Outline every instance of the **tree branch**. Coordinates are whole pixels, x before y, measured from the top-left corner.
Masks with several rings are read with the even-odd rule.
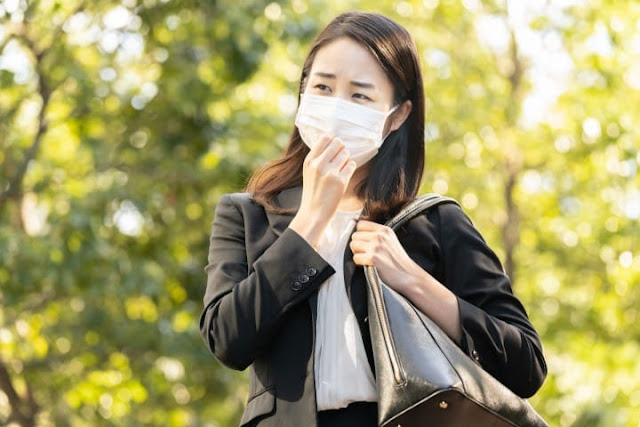
[[[5,39],[0,45],[0,53],[1,55],[3,51],[6,46],[9,42],[9,41],[14,40],[10,32]]]
[[[17,102],[6,110],[0,114],[0,149],[5,147],[4,137],[4,133],[9,131],[5,130],[10,127],[10,123],[12,119],[22,105],[26,98],[22,98]]]
[[[52,292],[39,294],[37,298],[18,306],[14,305],[15,310],[10,311],[6,310],[4,314],[4,324],[14,324],[22,316],[33,313],[38,311],[51,302],[63,299],[68,297],[67,293],[59,292],[60,293]],[[0,295],[0,303],[4,303],[2,298]]]
[[[56,87],[51,87],[49,83],[45,78],[42,69],[42,65],[43,59],[55,43],[62,31],[63,25],[58,26],[54,32],[54,36],[50,44],[46,47],[38,48],[33,40],[27,36],[27,26],[23,24],[13,32],[29,50],[35,59],[35,68],[38,75],[38,92],[42,100],[42,104],[38,116],[38,125],[36,133],[30,146],[25,153],[24,157],[14,176],[10,179],[6,188],[0,190],[0,211],[8,199],[15,198],[21,195],[22,185],[29,164],[37,155],[41,144],[42,138],[48,128],[45,115],[51,94]],[[83,1],[70,13],[65,22],[72,16],[85,8],[85,2]]]
[[[35,415],[37,412],[37,405],[33,399],[29,387],[27,387],[27,398],[25,402],[18,394],[11,380],[10,374],[6,365],[0,357],[0,389],[7,395],[11,409],[11,413],[7,422],[8,423],[14,421],[24,427],[28,427],[35,426]]]
[[[50,98],[50,91],[44,77],[40,74],[38,79],[39,81],[39,87],[38,91],[42,99],[42,104],[38,116],[38,127],[36,133],[30,146],[25,153],[23,160],[13,177],[9,181],[8,185],[0,194],[0,211],[8,199],[16,197],[20,194],[23,180],[27,170],[30,161],[34,159],[39,149],[43,135],[46,132],[47,126],[45,115],[47,106]]]

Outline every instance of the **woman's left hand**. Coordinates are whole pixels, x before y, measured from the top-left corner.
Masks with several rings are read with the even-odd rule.
[[[361,220],[357,222],[356,230],[352,235],[350,247],[354,254],[353,259],[356,265],[362,266],[369,265],[375,266],[383,282],[406,297],[421,311],[437,323],[455,342],[460,343],[462,338],[462,332],[457,297],[447,288],[411,259],[400,243],[394,231],[390,228],[370,221]]]
[[[352,234],[352,239],[349,245],[354,255],[353,259],[355,264],[360,266],[371,265],[376,267],[381,278],[386,284],[401,293],[413,284],[420,281],[421,276],[425,275],[425,271],[409,257],[399,241],[395,233],[391,228],[371,221],[359,220],[356,227],[356,231]]]

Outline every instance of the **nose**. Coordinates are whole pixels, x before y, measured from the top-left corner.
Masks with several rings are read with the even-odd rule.
[[[351,101],[349,93],[345,90],[336,90],[332,96],[335,97],[340,98],[346,101]]]

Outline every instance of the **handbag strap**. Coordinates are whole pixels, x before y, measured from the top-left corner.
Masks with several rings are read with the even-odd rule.
[[[383,296],[382,281],[375,266],[371,265],[364,266],[366,280],[368,285],[370,301],[373,301],[380,324],[381,332],[386,349],[389,356],[394,378],[397,386],[402,386],[406,384],[407,378],[399,362],[393,336],[390,329],[385,301]],[[416,199],[404,207],[401,211],[385,224],[394,231],[424,211],[442,203],[457,203],[454,199],[448,198],[434,193],[430,193]]]
[[[436,193],[431,193],[418,197],[407,205],[397,214],[391,219],[384,224],[394,230],[396,230],[415,217],[425,211],[437,205],[444,203],[453,203],[458,204],[456,200]]]

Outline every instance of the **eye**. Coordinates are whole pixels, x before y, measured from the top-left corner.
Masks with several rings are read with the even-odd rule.
[[[314,89],[320,90],[318,91],[325,93],[330,93],[331,91],[330,87],[329,87],[326,85],[320,83],[320,84],[315,84]]]
[[[365,95],[360,93],[356,93],[352,96],[355,98],[359,100],[370,101],[372,101],[372,99]]]

